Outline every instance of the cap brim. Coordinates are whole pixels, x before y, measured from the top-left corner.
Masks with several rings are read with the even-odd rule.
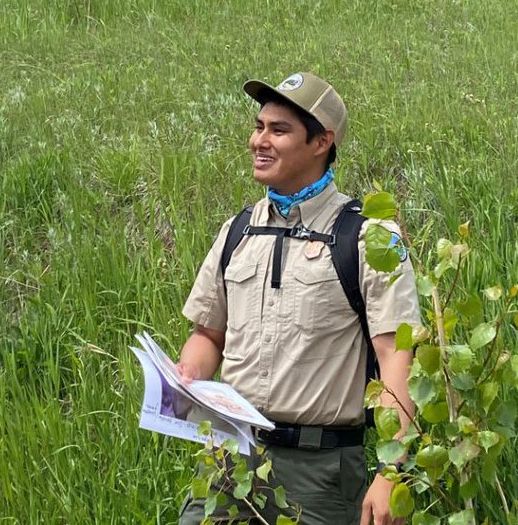
[[[252,98],[261,104],[262,100],[261,93],[268,91],[282,98],[291,104],[296,106],[309,115],[312,115],[306,109],[297,103],[291,98],[287,96],[280,90],[262,81],[258,80],[248,80],[243,86],[244,91]]]

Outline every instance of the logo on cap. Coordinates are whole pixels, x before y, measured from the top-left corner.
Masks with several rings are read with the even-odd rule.
[[[290,76],[283,81],[277,88],[277,89],[285,91],[290,91],[294,90],[298,88],[303,84],[304,80],[302,74],[297,73]]]

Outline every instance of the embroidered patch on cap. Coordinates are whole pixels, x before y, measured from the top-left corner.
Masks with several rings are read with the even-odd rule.
[[[287,78],[277,86],[277,89],[285,91],[290,91],[294,90],[298,88],[303,84],[304,80],[303,76],[298,73],[292,75]]]
[[[408,253],[403,243],[401,236],[395,232],[391,232],[391,239],[389,244],[389,248],[393,248],[399,256],[400,262],[404,262],[407,259]]]

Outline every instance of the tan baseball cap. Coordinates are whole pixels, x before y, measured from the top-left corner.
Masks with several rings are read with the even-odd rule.
[[[261,102],[261,95],[265,90],[274,92],[313,116],[326,130],[333,130],[335,137],[334,141],[336,148],[340,145],[344,138],[347,122],[347,111],[344,102],[331,85],[311,73],[303,72],[290,75],[276,87],[259,80],[248,80],[243,87],[246,93],[257,101]]]

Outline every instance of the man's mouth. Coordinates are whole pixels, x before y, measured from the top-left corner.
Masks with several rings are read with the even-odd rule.
[[[268,167],[274,163],[276,159],[275,158],[265,154],[257,153],[254,156],[254,167],[257,169],[263,169]]]

